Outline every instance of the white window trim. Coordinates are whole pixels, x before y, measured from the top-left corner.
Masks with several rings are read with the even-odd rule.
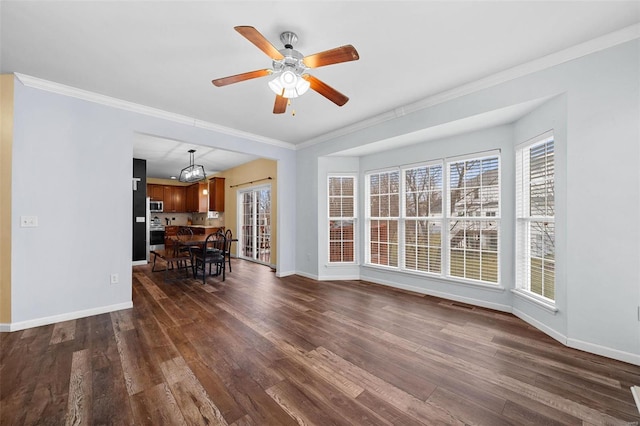
[[[506,290],[501,284],[501,246],[500,242],[502,233],[501,224],[503,203],[502,198],[502,167],[501,150],[497,149],[456,156],[373,170],[369,170],[364,173],[364,199],[365,205],[364,248],[365,254],[362,266],[376,270],[392,271],[410,275],[433,278],[446,282],[502,291]],[[479,160],[498,156],[498,189],[500,196],[500,204],[496,216],[480,217],[469,217],[468,220],[477,220],[491,222],[498,222],[498,260],[497,283],[454,276],[449,274],[450,258],[449,223],[451,219],[449,201],[449,164],[456,162],[468,160]],[[405,268],[405,222],[407,218],[405,214],[405,183],[404,174],[406,170],[433,165],[441,165],[443,182],[442,189],[442,212],[440,217],[425,217],[424,220],[441,221],[441,271],[438,273],[414,270]],[[398,266],[390,266],[371,263],[370,252],[370,220],[386,219],[377,217],[372,219],[370,209],[370,196],[369,177],[374,174],[386,173],[399,171],[400,180],[398,230]]]
[[[510,291],[516,296],[526,301],[544,309],[554,314],[558,312],[558,308],[556,307],[555,303],[550,303],[549,299],[541,297],[535,293],[519,288],[515,288]]]
[[[516,288],[512,290],[513,294],[546,310],[553,313],[557,312],[556,301],[528,290],[529,278],[524,280],[522,275],[524,269],[528,269],[519,264],[524,255],[523,250],[528,251],[522,247],[529,244],[529,235],[520,235],[519,233],[523,223],[529,223],[533,221],[543,221],[555,223],[555,216],[525,216],[524,211],[528,210],[528,200],[522,200],[520,199],[527,190],[524,189],[525,183],[523,179],[522,160],[523,153],[527,152],[533,146],[546,143],[553,139],[555,151],[555,140],[553,128],[526,141],[515,146],[516,207],[515,212],[516,251],[515,260],[516,282],[515,284]],[[528,258],[525,262],[529,262]]]
[[[358,173],[329,173],[326,180],[327,196],[326,200],[327,204],[326,220],[327,258],[326,267],[337,267],[358,265],[358,234],[358,195]],[[347,262],[332,262],[330,259],[331,242],[330,237],[330,222],[333,220],[352,220],[354,229],[354,248],[354,260]],[[334,217],[330,216],[330,204],[329,183],[331,178],[353,178],[353,217]]]
[[[364,175],[365,199],[365,227],[364,225],[365,236],[364,241],[366,245],[365,250],[364,265],[395,271],[399,270],[399,266],[391,266],[371,263],[371,241],[370,224],[372,220],[398,220],[398,233],[400,233],[400,216],[391,218],[389,217],[386,218],[377,216],[372,218],[371,214],[370,197],[370,182],[369,177],[374,174],[378,174],[398,172],[400,181],[399,195],[401,201],[402,196],[401,192],[402,188],[402,170],[398,167],[387,168],[367,171]],[[398,242],[398,256],[400,256],[400,242]],[[400,264],[400,257],[397,262]]]

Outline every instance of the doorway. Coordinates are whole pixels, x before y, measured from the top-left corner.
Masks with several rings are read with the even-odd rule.
[[[238,212],[239,234],[239,257],[245,259],[268,265],[272,265],[271,258],[271,185],[263,186],[239,190],[237,199],[239,204]]]

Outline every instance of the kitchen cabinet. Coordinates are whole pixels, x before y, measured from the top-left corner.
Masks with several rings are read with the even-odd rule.
[[[221,177],[215,177],[209,180],[209,211],[224,212],[225,198],[225,179]]]
[[[208,210],[208,184],[200,182],[192,185],[186,188],[186,211],[194,213],[206,213]]]
[[[186,187],[180,186],[164,186],[164,212],[186,212]]]
[[[151,198],[151,200],[158,201],[163,201],[164,199],[164,187],[163,185],[153,184],[148,184],[147,187],[147,196]]]

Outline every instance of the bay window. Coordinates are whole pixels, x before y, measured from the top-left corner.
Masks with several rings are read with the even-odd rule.
[[[400,167],[396,170],[374,171],[365,175],[367,212],[366,245],[365,263],[374,266],[382,266],[404,271],[488,284],[499,284],[500,191],[500,159],[498,150],[471,157],[461,157],[415,165]]]

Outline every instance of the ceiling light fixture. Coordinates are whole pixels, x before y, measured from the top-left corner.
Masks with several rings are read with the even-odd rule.
[[[305,93],[310,88],[310,83],[302,77],[297,75],[292,70],[286,70],[268,83],[270,88],[276,94],[288,98],[295,98]]]
[[[180,182],[185,182],[190,183],[205,180],[206,176],[203,165],[194,165],[194,154],[196,151],[192,149],[188,151],[190,155],[190,165],[182,169],[179,179]]]
[[[286,48],[279,51],[283,56],[283,59],[277,60],[273,59],[273,73],[276,77],[268,82],[269,86],[274,93],[285,98],[295,98],[305,93],[310,87],[310,83],[302,76],[308,69],[303,60],[304,56],[298,51],[293,49],[293,45],[297,40],[297,35],[292,32],[288,31],[281,34],[280,38]]]

